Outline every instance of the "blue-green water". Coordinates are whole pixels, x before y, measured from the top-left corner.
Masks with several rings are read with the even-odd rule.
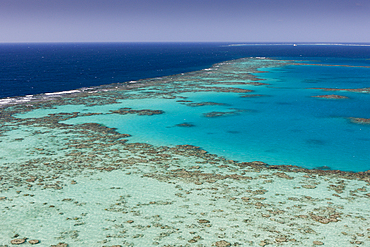
[[[26,241],[25,246],[38,242],[40,246],[221,246],[261,246],[268,245],[295,246],[368,244],[369,207],[369,173],[354,173],[321,171],[328,168],[346,171],[369,171],[370,118],[369,60],[357,58],[321,58],[317,56],[302,58],[249,58],[227,61],[202,70],[156,78],[62,92],[1,99],[0,126],[0,245],[5,246]],[[285,166],[268,166],[260,162],[240,163],[232,161],[262,161],[272,165],[296,165],[308,168],[321,168],[317,170],[308,170]]]
[[[340,88],[344,89],[365,88],[369,86],[369,60],[361,59],[311,59],[307,58],[300,61],[295,60],[298,65],[287,64],[274,65],[280,60],[269,60],[272,65],[258,70],[266,72],[254,74],[269,85],[224,85],[228,82],[251,82],[241,75],[253,64],[259,67],[264,59],[237,60],[225,65],[217,66],[210,70],[204,70],[196,74],[183,74],[170,79],[169,86],[176,89],[177,85],[186,88],[186,83],[198,82],[198,86],[236,87],[255,91],[248,94],[261,94],[261,97],[241,97],[249,93],[213,92],[183,92],[177,91],[172,100],[153,96],[142,99],[120,100],[121,104],[87,107],[66,107],[61,110],[48,110],[47,113],[80,111],[106,113],[101,115],[75,118],[64,122],[70,124],[94,122],[116,129],[120,132],[131,134],[129,141],[169,146],[184,144],[199,146],[209,152],[231,159],[242,161],[258,160],[273,165],[295,165],[307,168],[316,168],[323,167],[348,171],[362,171],[370,169],[370,124],[354,124],[349,118],[370,118],[370,94],[358,92],[326,92],[318,88]],[[126,107],[137,109],[163,110],[165,114],[150,116],[107,114],[111,111]],[[217,105],[190,106],[180,101],[179,96],[194,103],[207,102],[222,103]],[[170,89],[158,88],[155,85],[141,89],[139,95]],[[344,99],[329,99],[312,97],[312,96],[334,94],[349,97]],[[205,117],[209,112],[229,112],[229,114],[216,117]],[[184,123],[190,124],[190,127],[177,126]],[[212,85],[212,79],[222,84]],[[303,65],[298,63],[311,63],[316,65]],[[344,66],[325,66],[327,65],[346,65]]]

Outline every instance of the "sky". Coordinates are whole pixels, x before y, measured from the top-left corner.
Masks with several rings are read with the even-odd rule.
[[[237,42],[370,42],[370,0],[0,0],[0,43],[19,42]]]

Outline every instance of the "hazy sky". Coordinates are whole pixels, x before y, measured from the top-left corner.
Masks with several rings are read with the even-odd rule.
[[[370,42],[370,0],[0,0],[0,42],[175,42],[184,41],[209,42]]]

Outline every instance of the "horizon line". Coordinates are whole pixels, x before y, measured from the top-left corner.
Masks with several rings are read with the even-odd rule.
[[[0,45],[5,44],[96,44],[113,43],[117,44],[122,43],[148,43],[146,44],[153,43],[192,43],[204,43],[225,44],[229,44],[237,46],[259,44],[270,44],[293,45],[322,45],[348,45],[365,44],[370,45],[370,42],[298,42],[290,41],[268,42],[242,42],[220,41],[37,41],[33,41],[29,42],[25,41],[19,42],[0,42]]]

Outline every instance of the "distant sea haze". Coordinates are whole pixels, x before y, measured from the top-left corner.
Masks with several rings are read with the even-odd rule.
[[[53,43],[49,44],[0,44],[0,98],[58,92],[86,87],[151,78],[193,71],[207,68],[218,62],[246,57],[274,57],[287,59],[324,57],[361,58],[369,58],[370,49],[369,44],[299,44],[295,46],[291,43],[261,44],[205,43],[64,43]]]

